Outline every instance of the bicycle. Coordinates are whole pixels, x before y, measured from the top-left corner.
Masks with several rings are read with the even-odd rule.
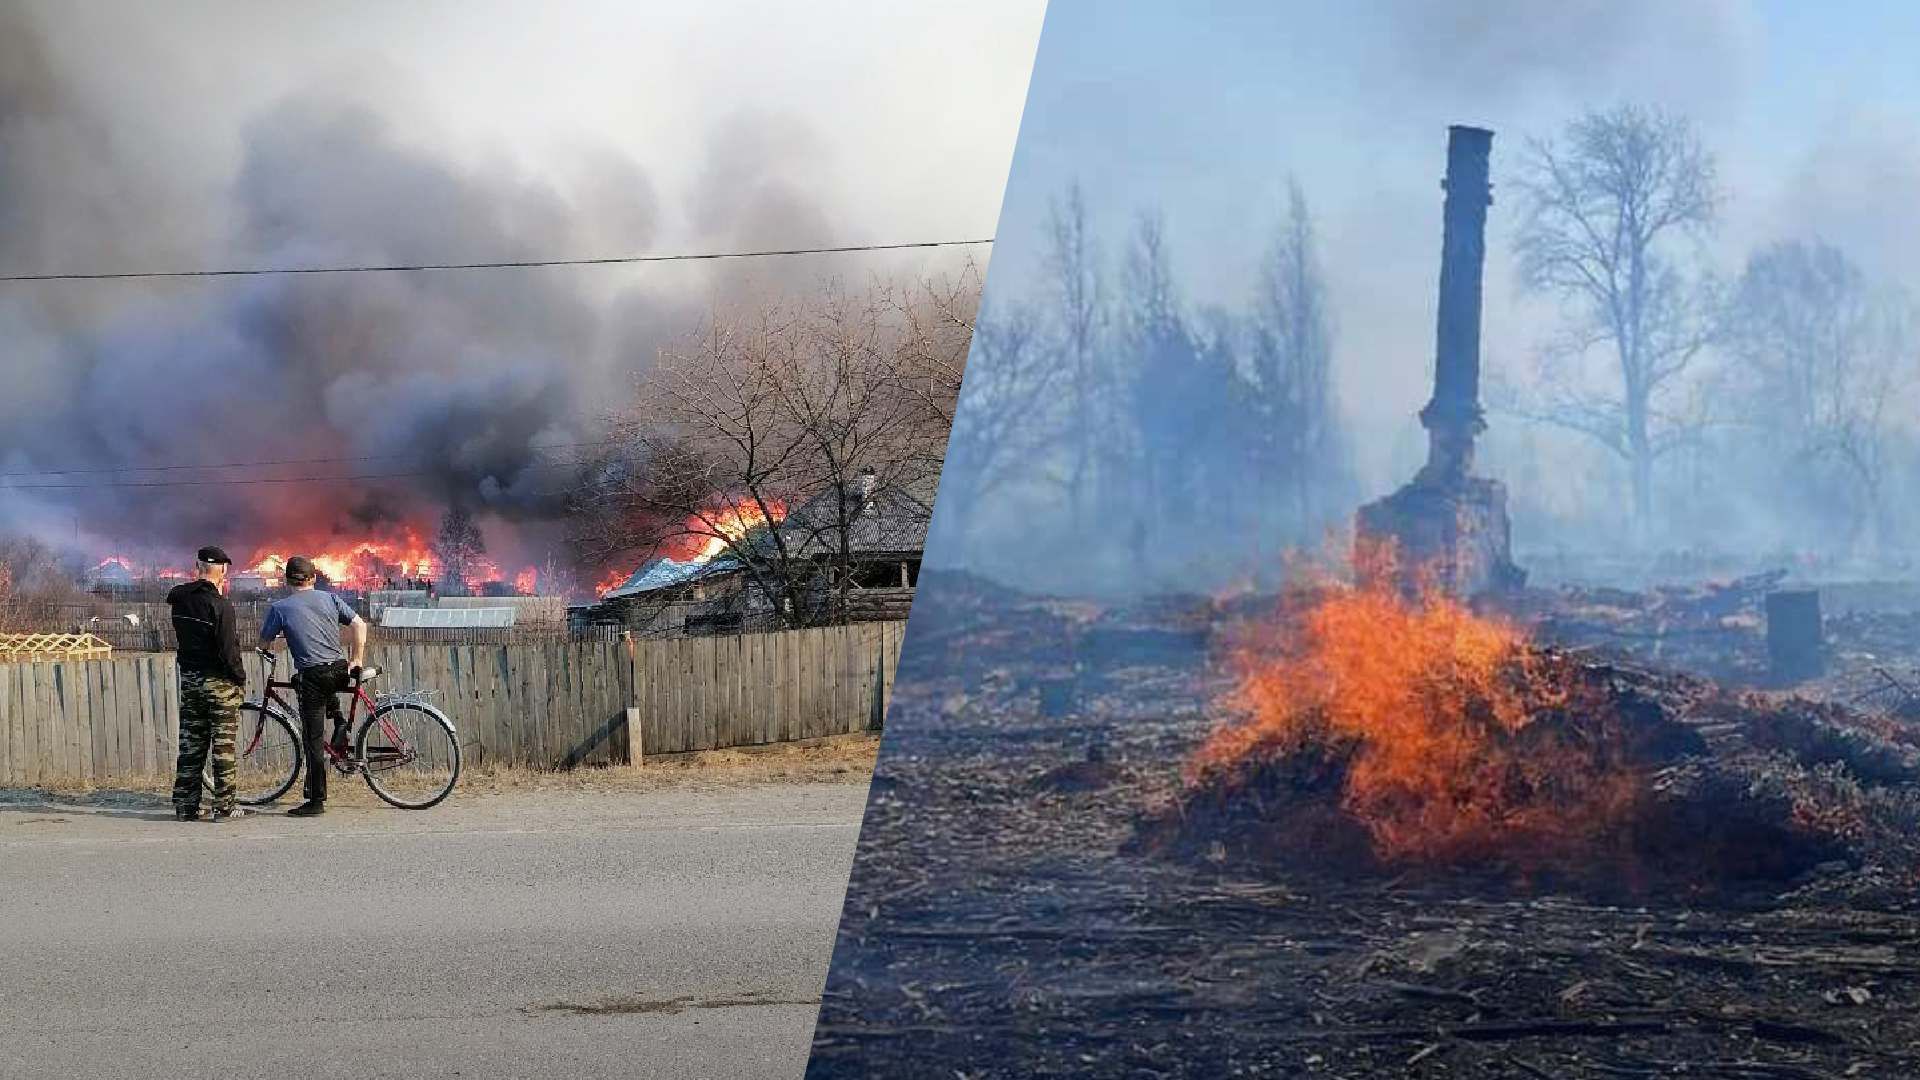
[[[433,807],[450,795],[462,767],[459,742],[453,721],[416,694],[393,694],[375,700],[365,689],[380,673],[376,667],[361,667],[346,692],[350,697],[345,719],[352,749],[342,752],[329,740],[322,744],[327,763],[344,777],[359,773],[378,797],[395,808],[415,810]],[[242,703],[238,736],[237,803],[251,807],[269,805],[294,786],[304,765],[297,713],[277,691],[294,689],[294,683],[273,680],[278,654],[259,648],[265,666],[262,698]]]

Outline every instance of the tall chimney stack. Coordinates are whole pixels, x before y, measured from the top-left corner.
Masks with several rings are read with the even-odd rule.
[[[1399,586],[1407,593],[1428,584],[1463,599],[1520,587],[1526,576],[1510,559],[1510,527],[1503,484],[1472,475],[1474,441],[1486,426],[1479,398],[1480,341],[1486,216],[1492,203],[1489,167],[1492,131],[1458,124],[1449,128],[1447,169],[1444,181],[1443,230],[1432,397],[1418,415],[1429,434],[1429,459],[1413,480],[1392,495],[1361,507],[1356,520],[1356,543],[1390,542],[1395,550]]]
[[[1430,435],[1427,469],[1435,479],[1465,477],[1471,470],[1473,439],[1486,428],[1479,400],[1480,341],[1486,218],[1492,201],[1489,168],[1492,131],[1456,124],[1449,128],[1447,168],[1444,180],[1443,232],[1436,334],[1434,395],[1418,416]]]

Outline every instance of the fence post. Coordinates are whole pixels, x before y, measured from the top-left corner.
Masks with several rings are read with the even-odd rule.
[[[882,731],[884,726],[885,702],[885,673],[887,652],[885,627],[881,633],[875,636],[877,645],[868,729],[872,731]]]
[[[621,635],[626,661],[626,677],[627,703],[625,710],[625,721],[627,729],[630,765],[637,766],[644,764],[644,725],[639,704],[639,677],[635,642],[632,630],[624,630]]]

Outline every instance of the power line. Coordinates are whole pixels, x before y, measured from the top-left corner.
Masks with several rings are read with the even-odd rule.
[[[217,487],[235,485],[263,485],[349,482],[410,478],[445,475],[446,470],[415,470],[402,472],[261,478],[221,478],[190,480],[132,481],[107,481],[82,483],[32,484],[0,484],[0,493],[15,491],[83,490],[144,488]],[[549,468],[574,468],[590,462],[582,461],[530,462],[516,471]]]
[[[272,460],[261,460],[198,464],[175,464],[144,466],[135,465],[0,472],[0,478],[200,470],[343,463],[407,459],[418,455],[411,453]],[[525,449],[532,451],[577,448],[613,444],[621,439],[601,439],[568,443],[532,444]]]
[[[587,258],[489,261],[485,262],[359,265],[312,267],[283,267],[0,275],[0,281],[10,283],[261,276],[546,268],[551,267],[620,265],[870,252],[986,245],[994,242],[992,238],[968,240],[954,240],[725,252],[683,253]]]

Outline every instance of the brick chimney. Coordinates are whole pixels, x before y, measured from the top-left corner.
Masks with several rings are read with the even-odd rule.
[[[1392,495],[1362,507],[1356,518],[1356,542],[1391,542],[1397,551],[1400,588],[1410,592],[1423,578],[1450,594],[1462,599],[1521,587],[1526,574],[1512,562],[1505,487],[1496,480],[1472,476],[1474,441],[1486,426],[1478,396],[1485,226],[1492,201],[1489,168],[1492,131],[1457,125],[1449,128],[1447,173],[1444,181],[1443,230],[1432,398],[1418,415],[1429,434],[1429,459],[1413,480]]]

